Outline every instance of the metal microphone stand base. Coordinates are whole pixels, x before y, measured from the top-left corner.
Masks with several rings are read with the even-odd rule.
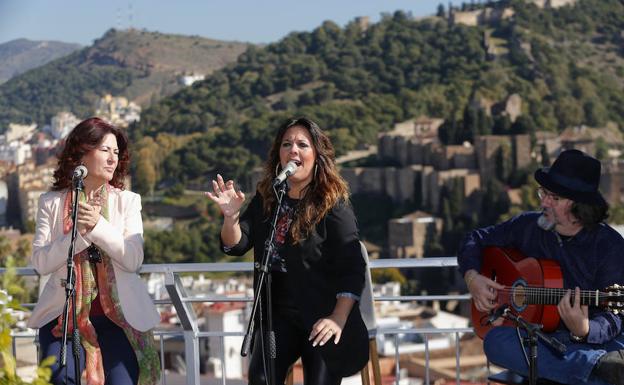
[[[548,336],[541,331],[543,325],[531,323],[524,319],[520,315],[514,314],[508,307],[504,312],[502,316],[506,319],[510,320],[515,323],[516,327],[525,330],[527,333],[527,337],[523,338],[522,344],[529,347],[529,355],[528,359],[529,373],[529,385],[537,385],[538,373],[537,374],[538,340],[539,338],[545,343],[553,348],[562,354],[567,350],[566,346],[555,338]]]
[[[255,296],[247,329],[243,342],[240,354],[244,357],[248,355],[254,334],[255,318],[259,308],[260,320],[260,337],[262,345],[263,359],[266,363],[266,381],[267,385],[275,385],[275,359],[277,355],[276,348],[275,335],[273,329],[271,282],[272,278],[271,273],[273,242],[275,238],[277,223],[279,216],[282,201],[288,190],[288,186],[285,180],[283,182],[274,187],[277,197],[277,202],[271,224],[271,229],[270,234],[265,243],[263,255],[261,263],[255,263],[255,268],[259,274],[254,292]],[[262,317],[262,302],[266,303],[266,335],[262,335],[264,327]],[[268,344],[264,342],[268,340]]]
[[[66,367],[68,328],[69,311],[71,307],[72,315],[71,313],[73,327],[72,344],[72,349],[74,361],[74,383],[79,385],[81,384],[80,367],[80,335],[78,329],[76,306],[76,300],[75,283],[76,279],[74,259],[75,242],[77,235],[77,218],[79,193],[84,190],[83,180],[79,177],[74,177],[73,182],[72,222],[71,237],[67,260],[67,276],[65,283],[66,298],[63,312],[62,325],[63,334],[62,335],[60,357],[60,367]],[[67,384],[67,372],[65,378]]]

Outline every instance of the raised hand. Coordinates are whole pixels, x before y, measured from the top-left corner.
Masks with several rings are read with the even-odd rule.
[[[234,182],[230,179],[225,184],[221,175],[217,173],[217,180],[212,180],[213,188],[213,192],[205,192],[206,197],[207,196],[220,207],[222,214],[227,218],[232,218],[238,216],[246,195],[241,191],[236,191],[234,188]]]

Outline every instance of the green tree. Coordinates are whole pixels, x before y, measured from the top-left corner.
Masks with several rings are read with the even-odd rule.
[[[620,204],[621,205],[614,205],[610,207],[608,222],[613,224],[620,225],[624,225],[624,205]]]
[[[21,301],[27,299],[27,293],[24,286],[24,282],[23,277],[19,276],[15,269],[16,265],[15,258],[10,255],[3,258],[3,266],[7,269],[3,275],[1,276],[2,288],[4,288],[9,295]]]
[[[352,136],[347,128],[338,128],[327,132],[335,148],[336,155],[339,156],[346,154],[350,150],[355,148],[357,143],[357,139]]]
[[[436,16],[443,18],[445,17],[445,9],[443,4],[441,2],[437,7]]]
[[[12,314],[13,310],[22,310],[18,302],[6,291],[0,289],[0,384],[7,385],[48,385],[52,374],[50,367],[57,359],[53,356],[45,358],[37,369],[35,377],[30,383],[23,380],[17,375],[16,368],[16,360],[12,353],[12,344],[11,331],[16,322]],[[14,275],[13,267],[7,267],[9,269],[4,273]]]
[[[493,133],[496,135],[509,135],[511,132],[512,123],[507,115],[500,115],[495,118],[494,121]]]
[[[495,174],[498,179],[502,182],[507,183],[513,171],[513,166],[512,151],[511,147],[507,144],[502,144],[496,152],[495,159]]]
[[[385,269],[375,269],[371,270],[371,278],[373,282],[381,284],[388,282],[398,282],[402,285],[406,284],[406,279],[404,275],[400,271],[399,269],[395,268],[387,268]]]
[[[549,167],[551,164],[550,157],[547,147],[544,145],[543,144],[540,148],[541,160],[541,165],[544,167]]]
[[[562,128],[579,125],[584,122],[584,111],[582,107],[579,102],[575,99],[570,97],[562,97],[564,98],[558,99],[555,105],[555,111],[557,118],[559,121],[559,127]]]
[[[498,223],[500,220],[500,216],[509,211],[511,205],[502,183],[496,179],[491,178],[487,181],[482,199],[481,208],[481,214],[479,217],[481,226],[487,226]]]
[[[604,162],[605,161],[607,160],[609,147],[607,143],[603,137],[598,137],[595,141],[595,154],[596,158]]]
[[[587,101],[583,106],[584,114],[586,118],[587,123],[591,126],[596,127],[601,127],[605,125],[609,117],[609,113],[607,109],[604,105],[598,98],[593,98]]]
[[[524,134],[529,134],[534,136],[537,129],[536,125],[531,116],[527,115],[520,115],[516,120],[511,126],[510,133],[515,135]]]

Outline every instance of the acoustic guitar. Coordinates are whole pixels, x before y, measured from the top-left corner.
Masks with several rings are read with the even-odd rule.
[[[545,332],[555,331],[560,321],[557,305],[568,290],[563,289],[563,277],[558,263],[552,260],[544,260],[526,257],[516,249],[508,248],[489,247],[484,249],[482,263],[481,274],[505,286],[503,290],[498,290],[497,305],[509,305],[509,309],[531,323],[542,324]],[[624,309],[624,287],[616,284],[602,290],[581,290],[581,304],[604,309],[617,314]],[[472,302],[472,321],[476,334],[482,339],[492,326],[488,321],[491,313],[479,312]],[[504,319],[503,325],[514,326],[513,322]],[[574,297],[574,291],[572,291],[572,301]]]

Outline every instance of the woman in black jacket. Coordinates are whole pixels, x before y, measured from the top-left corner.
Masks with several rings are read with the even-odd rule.
[[[368,335],[359,311],[358,300],[364,285],[365,265],[361,252],[356,221],[349,202],[347,185],[338,172],[334,162],[334,149],[329,139],[314,122],[306,118],[288,120],[277,133],[266,163],[263,178],[259,183],[256,194],[242,215],[240,210],[246,197],[241,191],[236,191],[232,180],[225,182],[219,174],[213,184],[214,192],[207,192],[208,197],[219,205],[224,216],[221,237],[223,250],[230,255],[242,255],[253,247],[255,262],[260,262],[270,230],[270,223],[277,201],[273,187],[274,178],[288,162],[294,161],[298,167],[288,179],[289,190],[280,208],[271,258],[273,327],[276,339],[275,384],[283,384],[289,367],[301,356],[306,384],[339,384],[342,377],[354,374],[364,366],[368,359]],[[250,384],[265,384],[265,367],[259,338],[256,334],[249,370]]]

